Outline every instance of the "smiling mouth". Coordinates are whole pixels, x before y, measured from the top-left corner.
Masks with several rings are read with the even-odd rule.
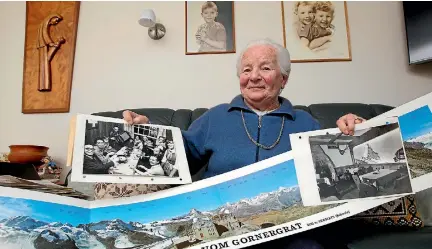
[[[261,90],[265,89],[265,87],[250,87],[249,90]]]

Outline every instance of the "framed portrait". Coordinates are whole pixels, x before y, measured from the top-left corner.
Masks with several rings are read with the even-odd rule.
[[[210,54],[214,54],[235,53],[236,51],[235,37],[234,2],[230,1],[185,1],[185,55]]]
[[[292,62],[318,62],[341,61],[352,61],[350,38],[347,9],[347,3],[343,1],[281,1],[284,46],[290,51]]]

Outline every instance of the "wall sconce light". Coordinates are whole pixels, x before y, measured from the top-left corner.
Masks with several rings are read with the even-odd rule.
[[[150,9],[145,9],[147,10],[144,10],[139,20],[139,24],[145,27],[148,27],[148,34],[150,38],[154,40],[158,40],[165,36],[166,30],[164,25],[156,22],[156,17],[154,11]]]

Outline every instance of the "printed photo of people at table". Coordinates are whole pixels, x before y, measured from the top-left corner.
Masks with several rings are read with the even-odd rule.
[[[86,125],[83,167],[83,174],[127,175],[157,177],[178,177],[179,173],[176,164],[176,151],[171,130],[156,126],[131,125],[118,123],[87,120]]]

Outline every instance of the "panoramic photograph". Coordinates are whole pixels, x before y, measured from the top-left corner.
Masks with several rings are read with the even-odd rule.
[[[5,231],[0,234],[0,243],[8,248],[14,249],[71,248],[89,249],[128,248],[170,248],[174,249],[183,248],[218,239],[246,233],[296,220],[329,209],[334,206],[303,207],[297,182],[293,160],[241,177],[211,186],[169,197],[137,203],[96,208],[89,210],[70,206],[39,201],[5,197],[0,197],[0,226]],[[229,191],[233,187],[237,191]]]

